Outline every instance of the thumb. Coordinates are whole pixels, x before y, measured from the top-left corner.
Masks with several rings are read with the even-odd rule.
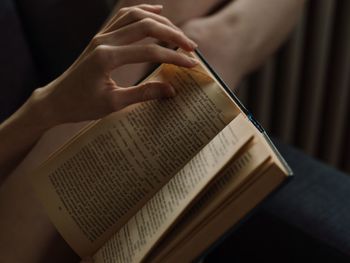
[[[122,105],[123,108],[131,104],[137,103],[139,102],[157,99],[166,98],[172,97],[176,95],[176,91],[170,84],[162,82],[148,82],[132,87],[126,88],[122,88],[117,90],[116,99],[118,105]]]

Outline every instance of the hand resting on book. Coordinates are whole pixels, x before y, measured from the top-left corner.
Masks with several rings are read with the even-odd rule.
[[[10,118],[0,125],[0,174],[5,174],[15,167],[45,131],[57,125],[65,123],[99,119],[110,113],[117,111],[131,104],[143,101],[174,96],[176,91],[169,84],[156,81],[130,87],[121,87],[109,76],[113,70],[126,64],[146,62],[168,63],[186,67],[193,67],[198,63],[192,58],[156,44],[148,44],[138,41],[149,38],[176,45],[187,51],[192,51],[197,45],[166,18],[160,15],[163,6],[157,5],[143,5],[124,8],[117,12],[92,40],[77,60],[59,77],[44,87],[36,89],[26,103],[14,114]]]
[[[42,89],[37,90],[36,98],[44,97],[49,102],[47,106],[51,111],[51,121],[58,123],[74,122],[101,118],[107,114],[121,109],[130,104],[147,100],[168,97],[175,95],[173,88],[165,83],[153,82],[126,88],[119,87],[109,75],[115,69],[126,64],[146,62],[169,63],[187,67],[195,66],[197,62],[191,58],[156,44],[141,44],[137,42],[149,37],[179,46],[188,51],[192,51],[197,45],[187,37],[174,25],[167,19],[159,15],[162,7],[153,5],[141,5],[121,9],[92,40],[82,54],[72,66],[60,77]]]

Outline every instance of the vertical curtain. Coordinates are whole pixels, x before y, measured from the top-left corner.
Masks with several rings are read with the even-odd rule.
[[[297,27],[284,46],[259,69],[245,80],[238,94],[270,134],[280,138],[284,142],[295,145],[310,154],[346,172],[350,172],[350,82],[350,1],[332,0],[310,0],[307,5]]]

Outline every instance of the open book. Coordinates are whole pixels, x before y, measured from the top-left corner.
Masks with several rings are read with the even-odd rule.
[[[81,257],[92,256],[96,263],[141,262],[189,262],[195,259],[228,230],[238,223],[251,210],[291,175],[291,171],[260,126],[204,60],[200,52],[187,54],[196,58],[201,62],[195,68],[189,69],[163,63],[143,81],[161,80],[170,83],[179,93],[174,98],[135,104],[92,123],[80,132],[45,161],[33,174],[33,184],[51,219],[63,237]]]

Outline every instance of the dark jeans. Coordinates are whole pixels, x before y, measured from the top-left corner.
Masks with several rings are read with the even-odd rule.
[[[251,216],[207,254],[205,262],[259,262],[302,262],[306,260],[326,262],[350,262],[350,176],[344,174],[311,158],[295,149],[276,142],[277,147],[295,172],[295,177],[264,202]]]

